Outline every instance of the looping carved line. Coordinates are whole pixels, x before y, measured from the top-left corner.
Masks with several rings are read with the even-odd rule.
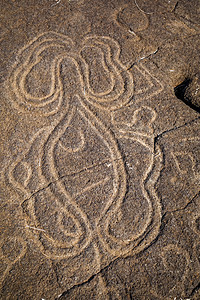
[[[13,103],[17,106],[18,109],[23,109],[34,110],[39,111],[48,116],[56,113],[60,108],[63,96],[63,87],[60,78],[59,62],[60,60],[59,56],[59,51],[65,55],[71,51],[73,47],[73,43],[71,39],[61,34],[58,34],[53,32],[49,32],[40,35],[40,36],[33,40],[19,52],[18,57],[18,61],[11,74],[9,82],[10,87],[14,94],[14,99]],[[34,68],[36,66],[40,63],[42,59],[42,55],[49,49],[53,50],[54,48],[55,55],[50,66],[50,70],[51,80],[50,90],[48,94],[42,97],[36,96],[31,95],[25,88],[26,82],[27,77]],[[52,103],[56,105],[56,107],[51,106]],[[41,109],[42,107],[45,111]]]
[[[102,109],[108,109],[113,110],[121,107],[130,101],[130,99],[133,95],[133,80],[132,76],[130,72],[126,70],[125,66],[121,64],[119,57],[120,55],[120,48],[119,44],[115,41],[108,37],[103,37],[89,36],[84,40],[80,55],[81,55],[81,59],[80,63],[83,76],[83,81],[85,82],[84,89],[85,87],[84,94],[88,102]],[[106,92],[96,93],[94,91],[90,85],[89,74],[89,66],[86,60],[83,56],[83,50],[88,48],[95,49],[101,53],[103,59],[101,63],[106,71],[110,73],[111,81],[110,88]]]
[[[111,132],[94,114],[89,107],[89,103],[96,107],[110,111],[116,110],[128,103],[133,95],[133,79],[131,74],[120,61],[120,48],[117,42],[108,37],[97,37],[92,36],[86,37],[80,48],[77,52],[71,40],[62,35],[53,32],[41,35],[23,48],[19,55],[19,60],[10,77],[10,82],[13,89],[18,107],[30,105],[34,109],[47,115],[55,114],[61,106],[62,102],[67,100],[66,106],[57,122],[46,131],[42,130],[33,138],[27,151],[14,162],[8,171],[8,178],[13,187],[20,190],[27,198],[27,224],[30,230],[34,227],[42,229],[33,233],[41,251],[46,256],[57,259],[72,257],[81,253],[91,242],[96,231],[101,242],[106,250],[113,255],[125,255],[131,251],[138,252],[151,242],[157,236],[160,225],[161,215],[161,209],[159,201],[154,189],[161,168],[162,156],[159,149],[154,149],[152,135],[149,133],[123,130],[119,131],[119,137],[135,140],[148,150],[151,159],[149,165],[144,172],[141,185],[142,193],[148,205],[148,215],[142,230],[127,239],[117,238],[108,231],[112,219],[121,209],[122,203],[126,195],[127,183],[126,173],[123,159],[116,140]],[[74,149],[64,146],[61,141],[66,129],[71,126],[72,120],[77,117],[81,119],[85,127],[89,128],[99,140],[105,152],[112,167],[112,178],[111,195],[102,209],[101,214],[95,221],[95,231],[92,227],[87,215],[76,201],[74,195],[70,194],[61,180],[55,157],[57,148],[61,148],[64,154],[77,155],[84,149],[85,137],[80,124],[79,132],[81,139],[81,144]],[[26,78],[36,65],[41,62],[42,56],[50,49],[59,49],[55,54],[50,67],[51,79],[51,86],[48,94],[43,97],[33,97],[25,89]],[[54,199],[55,209],[54,213],[57,217],[57,221],[61,221],[63,216],[71,218],[76,229],[73,233],[61,225],[60,232],[66,237],[65,241],[55,237],[47,228],[43,228],[37,216],[37,204],[48,199]],[[95,91],[90,82],[91,71],[86,56],[88,49],[98,54],[101,59],[101,67],[110,77],[110,87],[105,91]],[[54,183],[53,187],[43,193],[43,189],[35,195],[31,189],[34,177],[42,184]],[[13,173],[19,163],[27,168],[27,177],[22,183],[18,182]],[[40,162],[37,166],[33,163],[30,167],[28,162],[33,147]],[[133,114],[131,127],[137,123],[138,116],[142,109],[138,109]],[[61,79],[65,70],[75,71],[69,74],[68,83]],[[150,124],[155,120],[155,112],[149,108],[150,118]],[[37,146],[37,140],[41,133],[41,142]],[[104,180],[90,186],[103,184]],[[70,81],[73,74],[75,74],[75,81]],[[87,187],[85,192],[91,188]],[[94,55],[94,64],[96,59]]]

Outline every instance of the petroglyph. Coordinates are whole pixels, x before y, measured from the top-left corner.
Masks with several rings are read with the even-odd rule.
[[[197,162],[194,158],[192,153],[184,152],[173,152],[172,154],[176,163],[177,169],[178,169],[180,173],[185,174],[192,170],[193,171],[194,175],[198,176],[198,173],[196,169],[195,169]]]
[[[1,285],[14,264],[18,261],[25,255],[27,248],[25,241],[20,237],[7,237],[9,238],[2,239],[0,243],[0,256],[1,268],[0,285]]]
[[[32,111],[36,111],[47,116],[53,115],[60,110],[65,97],[62,79],[62,71],[68,60],[69,64],[73,62],[75,69],[79,78],[79,94],[81,90],[88,102],[102,109],[111,110],[117,109],[128,103],[134,94],[134,100],[140,99],[145,96],[147,98],[152,97],[160,93],[163,89],[162,84],[153,76],[149,72],[144,66],[134,66],[134,74],[137,79],[137,85],[134,89],[133,79],[132,75],[120,61],[120,47],[118,43],[109,37],[91,36],[87,36],[81,45],[76,47],[72,40],[63,35],[52,32],[41,34],[41,35],[33,40],[19,52],[17,62],[10,76],[8,83],[9,88],[13,93],[12,97],[14,105],[21,110]],[[140,88],[138,84],[144,80],[146,83],[146,89]],[[72,85],[67,87],[71,89]]]
[[[134,98],[136,102],[141,100],[145,98],[146,99],[148,99],[154,97],[158,95],[162,92],[164,88],[162,83],[154,76],[140,63],[139,65],[135,65],[135,63],[132,69],[134,78],[138,78],[137,79],[134,83]],[[144,58],[140,58],[139,61],[143,59]],[[144,85],[144,81],[145,83],[145,88]]]
[[[146,235],[146,242],[156,233],[159,227],[160,213],[161,208],[159,200],[154,190],[154,186],[159,176],[162,163],[162,154],[159,148],[154,148],[154,139],[151,125],[154,121],[156,117],[155,111],[148,107],[144,106],[136,110],[134,109],[134,105],[129,105],[119,110],[112,112],[112,122],[114,126],[113,129],[119,142],[129,141],[126,145],[128,153],[124,155],[128,173],[131,178],[137,175],[140,179],[138,183],[141,187],[142,194],[140,196],[140,200],[145,203],[143,210],[143,217],[136,216],[138,217],[132,222],[137,229],[136,233],[128,236],[127,243],[134,240],[136,242],[139,235],[142,234]],[[137,204],[137,196],[134,196],[134,192],[135,186],[133,182],[129,182],[129,190],[126,194],[126,198],[127,204],[134,197]],[[147,164],[143,164],[138,155],[139,152],[142,153],[142,158],[149,162]],[[123,218],[121,214],[117,213],[118,217],[116,216],[119,225]],[[108,225],[110,232],[112,227]],[[137,211],[136,206],[133,211]],[[144,221],[143,219],[144,215],[146,216]],[[151,222],[152,228],[149,227]],[[125,233],[120,230],[121,234]],[[132,219],[130,215],[129,219]],[[112,231],[116,231],[113,228]],[[126,212],[127,217],[128,212]]]
[[[88,36],[83,43],[83,47],[80,53],[83,63],[81,63],[83,78],[85,85],[85,95],[87,99],[91,104],[101,108],[111,110],[119,108],[128,103],[133,94],[133,79],[131,74],[119,60],[120,50],[119,44],[111,38],[107,37],[102,37]],[[94,67],[96,71],[95,74],[93,73]],[[94,88],[98,85],[98,89]]]
[[[148,16],[144,12],[140,11],[136,5],[130,8],[130,7],[126,5],[118,11],[117,10],[114,16],[114,20],[118,26],[122,27],[123,28],[128,32],[131,34],[139,41],[140,37],[138,33],[148,28],[149,24]]]
[[[52,32],[48,32],[40,35],[23,48],[18,55],[18,60],[11,74],[9,82],[11,91],[14,92],[12,96],[14,105],[16,105],[18,109],[35,110],[48,116],[56,113],[60,108],[63,97],[63,91],[59,74],[59,64],[60,56],[65,55],[71,51],[73,47],[73,42],[66,36]]]
[[[134,95],[133,78],[131,73],[120,61],[120,48],[117,42],[109,37],[91,36],[86,37],[81,45],[76,47],[70,39],[62,35],[51,32],[40,35],[20,51],[17,62],[8,80],[14,95],[13,104],[20,110],[36,112],[48,117],[59,112],[59,116],[50,127],[43,128],[34,135],[25,151],[6,170],[5,178],[23,197],[21,203],[27,234],[47,258],[63,260],[76,257],[91,247],[95,248],[97,266],[100,270],[101,261],[98,248],[111,257],[121,256],[138,253],[151,243],[156,237],[159,231],[161,220],[161,206],[154,187],[160,173],[162,162],[162,154],[159,148],[154,146],[154,139],[152,125],[156,118],[156,113],[152,108],[145,106],[135,109],[134,102],[129,103]],[[143,66],[135,67],[135,72],[147,80],[147,90],[138,89],[135,96],[139,99],[141,94],[148,93],[152,97],[162,91],[162,86]],[[114,135],[109,129],[109,124],[104,125],[89,106],[110,112]],[[129,141],[130,154],[123,158],[117,144]],[[45,66],[44,73],[38,71],[41,63]],[[128,181],[125,163],[128,167],[128,175],[132,179]],[[143,152],[143,156],[137,154]]]
[[[0,207],[0,226],[2,233],[0,244],[0,299],[100,299],[199,299],[200,285],[200,205],[199,198],[200,162],[198,102],[199,30],[199,0],[183,1],[170,0],[94,1],[71,0],[33,1],[5,1],[0,16],[1,69],[0,73],[1,115],[0,122],[1,134]]]
[[[177,131],[167,133],[167,139],[171,138],[170,139],[170,143],[166,146],[166,142],[165,138],[161,139],[158,143],[166,154],[165,166],[159,180],[159,187],[162,191],[162,202],[164,207],[168,210],[181,209],[187,205],[188,201],[194,197],[198,193],[199,189],[200,170],[199,161],[199,143],[200,141],[198,135],[198,125],[192,123],[187,130],[185,128],[185,134],[180,138],[178,138],[181,129],[177,129]],[[190,133],[193,128],[194,133]]]
[[[187,178],[190,173],[190,181],[193,182],[198,182],[200,178],[200,172],[198,155],[199,151],[199,145],[200,141],[198,137],[188,137],[190,138],[185,138],[179,141],[179,142],[176,147],[180,149],[179,151],[170,152],[174,160],[175,164],[176,167],[180,175],[181,176]],[[184,145],[185,152],[181,151],[181,150],[181,147]],[[193,150],[197,149],[197,151]]]
[[[76,255],[84,249],[92,240],[93,232],[97,230],[100,239],[106,250],[116,256],[130,252],[137,243],[146,237],[145,242],[140,244],[136,252],[150,242],[158,233],[161,217],[159,200],[154,191],[154,185],[159,175],[161,162],[161,154],[157,148],[157,158],[155,159],[152,136],[144,135],[144,141],[141,134],[131,132],[129,136],[120,133],[118,138],[127,138],[141,144],[142,148],[147,148],[146,154],[148,158],[148,164],[142,168],[140,197],[146,204],[145,220],[139,221],[139,215],[135,220],[135,225],[141,223],[137,230],[134,228],[135,234],[130,233],[124,238],[120,228],[121,206],[126,194],[126,173],[124,167],[124,163],[114,138],[99,120],[91,113],[77,95],[76,100],[72,99],[69,111],[48,136],[45,130],[46,137],[36,154],[41,163],[37,168],[32,167],[33,171],[26,172],[27,176],[26,183],[23,187],[16,182],[15,178],[20,176],[10,177],[11,183],[22,191],[26,190],[26,196],[30,198],[22,203],[22,207],[27,216],[27,226],[38,240],[41,252],[52,258],[62,258]],[[87,127],[85,138],[86,148],[80,147],[73,151],[67,151],[60,145],[60,141],[64,141],[66,130],[72,127],[74,120],[78,121],[78,129],[74,123],[73,129],[82,132]],[[36,185],[30,181],[31,174],[34,172],[35,176],[31,180],[46,183],[53,181],[52,187],[40,191],[31,197],[33,192],[30,188]],[[92,163],[92,152],[97,154],[99,150],[99,163],[106,161],[102,166],[91,170],[92,177],[87,184],[90,175],[87,169]],[[31,152],[37,144],[37,134],[28,153],[23,157],[22,166],[27,165],[26,160],[31,156]],[[141,109],[133,113],[133,126],[138,123]],[[11,168],[10,174],[21,171],[19,167],[20,161]],[[86,165],[82,177],[79,176],[80,168],[85,160]],[[111,231],[111,223],[117,219],[119,226]],[[143,108],[150,115],[151,121],[155,117],[153,112],[147,108]],[[103,186],[107,194],[98,192],[97,186]],[[98,214],[94,217],[92,206],[99,207]],[[42,229],[36,233],[32,227]],[[80,100],[79,108],[73,106]],[[63,181],[58,179],[64,176]],[[71,141],[68,136],[67,143]],[[79,186],[82,181],[84,186]],[[89,148],[92,141],[92,149]],[[103,173],[103,179],[99,174]],[[117,235],[115,230],[120,231]],[[77,186],[76,183],[76,173],[77,175]],[[48,251],[49,246],[52,252]],[[74,166],[79,167],[74,170]],[[89,201],[94,198],[94,202]]]
[[[160,298],[164,297],[167,299],[171,299],[171,297],[170,296],[175,294],[177,288],[178,288],[181,292],[184,290],[184,284],[188,274],[188,267],[190,263],[190,256],[188,252],[184,249],[174,244],[168,244],[167,246],[163,247],[163,248],[160,254],[160,258],[158,264],[161,262],[163,266],[163,272],[161,272],[160,278],[160,282],[165,282],[163,281],[167,279],[167,287],[166,291],[164,285],[162,285],[158,283],[155,284],[155,289],[151,291],[153,295]],[[177,283],[178,282],[179,282],[179,286],[177,287]],[[174,271],[174,266],[176,266],[176,268]]]

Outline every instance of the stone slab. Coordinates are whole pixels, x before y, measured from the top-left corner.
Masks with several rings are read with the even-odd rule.
[[[2,299],[41,299],[49,300],[68,299],[177,299],[200,299],[200,200],[199,196],[200,168],[199,65],[200,61],[199,22],[200,8],[198,0],[187,1],[113,0],[106,1],[82,0],[35,0],[30,3],[24,0],[1,1],[0,24],[0,75],[1,115],[0,122],[1,204],[0,279]]]

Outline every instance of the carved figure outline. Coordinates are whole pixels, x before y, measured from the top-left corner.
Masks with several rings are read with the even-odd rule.
[[[41,129],[31,140],[27,149],[9,168],[6,176],[12,186],[25,196],[22,205],[28,226],[40,250],[45,256],[55,259],[61,259],[75,256],[83,252],[90,243],[98,238],[104,250],[114,257],[126,255],[131,252],[137,253],[143,249],[156,238],[159,231],[161,219],[161,206],[154,187],[160,173],[162,162],[162,155],[160,149],[154,147],[151,125],[157,116],[152,108],[143,106],[136,110],[128,105],[134,94],[132,75],[120,61],[120,45],[110,37],[101,36],[87,36],[80,47],[76,47],[72,40],[65,36],[54,32],[48,32],[40,35],[34,39],[19,52],[18,61],[13,70],[9,79],[9,85],[13,93],[13,102],[17,109],[28,111],[35,111],[48,117],[59,112],[59,119],[50,127]],[[145,149],[148,163],[145,167],[141,176],[141,194],[147,206],[147,212],[140,228],[137,233],[133,233],[126,237],[120,237],[120,234],[113,234],[112,223],[113,219],[121,220],[121,207],[126,196],[127,184],[127,176],[123,159],[119,149],[117,139],[128,139],[139,144]],[[106,178],[101,178],[76,193],[70,192],[65,179],[68,175],[79,173],[80,169],[77,158],[87,156],[86,163],[91,163],[82,167],[81,172],[88,172],[93,164],[91,158],[94,151],[98,151],[99,159],[98,165],[107,174]],[[109,196],[102,204],[99,215],[92,222],[83,207],[79,206],[77,199],[81,194],[92,192],[94,187],[110,184]],[[44,64],[48,62],[49,56],[51,60],[49,68],[50,80],[50,87],[47,94],[35,89],[37,95],[32,94],[28,80],[29,75],[38,82],[38,72],[37,67],[44,59]],[[108,111],[115,129],[116,138],[108,128],[94,113],[91,107]],[[132,119],[130,123],[119,122],[115,121],[115,114],[125,108],[132,110]],[[46,207],[49,200],[51,225],[42,226],[41,218],[38,207]],[[77,132],[76,148],[69,146],[66,142],[67,129],[72,128]],[[90,149],[88,131],[102,151]],[[148,122],[137,132],[137,122],[141,122],[140,117],[141,113],[145,115]],[[137,70],[145,77],[148,72],[145,68],[136,66]],[[69,174],[63,171],[63,162],[69,162]],[[150,83],[150,87],[155,85],[149,73],[147,79]],[[39,232],[30,229],[35,227],[43,228]],[[97,78],[93,71],[94,66],[97,67]],[[154,79],[159,87],[157,93],[162,89],[161,85]],[[94,85],[96,80],[100,85]],[[19,171],[22,174],[19,181]],[[155,95],[154,89],[151,96]],[[48,189],[42,189],[48,185]]]

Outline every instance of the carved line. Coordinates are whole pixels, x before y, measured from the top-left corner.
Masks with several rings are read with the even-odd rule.
[[[26,77],[33,67],[38,64],[41,59],[39,56],[43,51],[50,47],[59,47],[65,49],[66,46],[70,46],[72,48],[73,44],[72,40],[61,34],[50,32],[48,33],[44,33],[40,35],[34,39],[19,52],[18,56],[22,57],[23,61],[19,61],[16,65],[10,77],[10,82],[13,87],[14,92],[16,96],[16,101],[13,102],[15,103],[19,109],[21,104],[28,106],[27,100],[32,106],[36,108],[38,107],[40,108],[46,106],[51,103],[58,99],[58,103],[56,108],[54,110],[44,114],[48,116],[56,113],[61,105],[62,100],[63,96],[62,85],[59,75],[57,66],[60,58],[55,58],[51,66],[51,82],[52,80],[51,89],[49,95],[42,97],[33,97],[25,91],[24,86]],[[53,34],[53,38],[47,38]],[[23,58],[23,54],[27,56],[26,58]],[[55,90],[57,84],[58,86],[57,90]],[[31,63],[32,59],[35,62]],[[25,52],[29,50],[28,54]],[[57,76],[54,75],[57,73]],[[61,40],[60,42],[59,37]]]
[[[59,141],[59,144],[61,148],[65,151],[70,153],[74,153],[79,151],[83,149],[85,142],[85,140],[84,135],[82,131],[80,131],[80,136],[81,140],[80,145],[75,148],[70,148],[63,145],[61,141]]]
[[[96,93],[90,87],[89,80],[90,82],[89,75],[89,67],[84,58],[82,58],[85,64],[85,69],[86,87],[86,91],[88,95],[92,95],[94,98],[98,98],[100,99],[98,100],[103,102],[101,98],[99,97],[106,96],[106,95],[104,92]],[[113,70],[113,73],[110,72],[112,72],[112,63],[110,59],[109,60],[106,65],[105,57],[104,53],[100,50],[102,58],[101,62],[104,68],[107,72],[107,73],[111,73],[110,75],[111,81],[111,86],[107,93],[108,94],[110,94],[112,91],[114,87],[114,77],[116,77],[114,73],[114,71],[119,75],[119,72],[117,72],[118,70]],[[91,48],[99,50],[100,49],[96,46],[84,46],[84,48],[80,51],[82,51],[86,48]],[[109,47],[107,50],[109,51]],[[109,98],[108,101],[110,100]],[[111,70],[109,70],[110,68]]]
[[[150,107],[148,106],[144,106],[143,104],[143,106],[133,112],[133,114],[131,122],[123,121],[120,122],[115,120],[114,113],[117,111],[112,111],[111,116],[111,120],[112,124],[117,126],[118,125],[125,125],[129,127],[131,127],[135,124],[137,120],[137,116],[138,112],[139,112],[146,108],[148,110],[150,110],[153,116],[152,115],[150,122],[149,120],[148,126],[150,127],[151,125],[155,120],[157,116],[156,112]],[[142,134],[141,135],[150,137],[153,135],[147,135],[144,133],[143,132],[141,133],[138,132],[138,134]],[[125,133],[125,131],[128,132],[134,132],[131,130],[126,130],[122,131]],[[125,108],[129,108],[129,106],[125,106]]]
[[[118,256],[126,255],[134,250],[134,253],[137,253],[146,247],[152,240],[156,238],[160,227],[161,221],[161,207],[160,202],[157,195],[154,190],[154,186],[156,181],[160,174],[161,164],[161,159],[162,161],[161,155],[158,155],[153,163],[153,155],[152,158],[152,163],[146,173],[144,179],[143,193],[148,202],[150,206],[150,212],[149,217],[145,225],[145,230],[143,230],[142,234],[126,240],[120,241],[116,238],[110,235],[108,231],[109,224],[112,217],[111,213],[104,222],[104,230],[106,235],[109,236],[109,239],[122,246],[118,249],[110,249],[109,245],[102,241],[102,234],[99,230],[99,236],[101,237],[101,241],[109,253],[110,251],[113,255]],[[120,209],[121,202],[119,201],[116,205],[114,212]],[[151,204],[150,199],[154,198]],[[134,246],[133,241],[137,244]],[[155,167],[156,163],[159,166]],[[149,234],[149,241],[147,238]],[[151,223],[153,219],[153,224]],[[137,242],[137,238],[139,239]]]
[[[104,185],[108,182],[110,178],[108,176],[103,179],[90,185],[89,185],[81,190],[81,192],[74,193],[76,194],[74,196],[76,197],[96,187],[102,184]]]
[[[104,209],[103,213],[99,220],[97,220],[97,226],[101,222],[108,211],[114,208],[114,212],[119,209],[124,197],[126,190],[126,175],[123,163],[123,160],[119,151],[116,143],[114,139],[107,129],[105,129],[103,125],[91,112],[82,101],[81,102],[84,111],[80,110],[80,114],[88,121],[95,132],[102,138],[102,136],[100,133],[103,129],[105,137],[103,139],[105,144],[110,151],[114,172],[114,191],[113,195],[109,201]],[[51,163],[53,156],[54,147],[56,143],[59,138],[63,133],[64,128],[59,128],[63,130],[60,131],[57,139],[50,142],[52,138],[48,138],[48,144],[50,143],[50,150],[47,147],[47,154],[45,151],[45,146],[44,148],[44,152],[49,158],[51,174],[56,178],[58,177],[55,165],[52,165]],[[76,209],[83,219],[89,232],[89,240],[91,237],[91,229],[89,229],[90,226],[86,216],[81,210],[70,196],[63,187],[60,182],[57,184],[60,190],[74,207]],[[121,48],[117,47],[113,50],[113,48],[110,49],[101,42],[97,42],[98,46],[100,44],[103,48],[107,48],[108,53],[111,53],[111,50],[116,52],[113,57],[113,61],[120,66],[121,69],[125,69],[125,67],[121,65],[119,61],[117,61],[119,58],[120,49]],[[109,38],[105,37],[100,39],[109,43],[113,43]],[[68,125],[73,115],[73,111],[70,112],[70,108],[69,111],[70,117],[67,116],[68,120]],[[83,82],[81,74],[79,73],[80,79],[82,87],[83,89]],[[64,57],[58,59],[60,69],[60,63]],[[107,221],[107,228],[109,223],[111,216],[111,214]],[[31,210],[34,214],[34,208],[32,204]],[[108,62],[110,58],[111,54],[108,54]],[[78,68],[78,65],[74,59],[74,63]],[[149,169],[149,170],[153,167],[153,161]],[[85,248],[90,240],[86,241]],[[123,240],[122,245],[127,244]],[[112,109],[117,108],[112,106]],[[104,239],[102,239],[102,240],[105,245]],[[112,67],[116,68],[115,65]],[[100,104],[99,107],[102,108]],[[56,131],[56,129],[51,132]],[[92,119],[92,122],[89,120]],[[119,44],[115,44],[115,46]]]
[[[27,190],[27,186],[29,181],[31,177],[32,171],[27,162],[22,162],[26,167],[26,165],[29,167],[28,176],[26,180],[25,179],[25,184],[24,186],[16,181],[13,175],[14,170],[19,163],[24,159],[29,152],[35,139],[36,139],[44,132],[48,133],[50,127],[40,129],[35,135],[34,134],[30,141],[27,148],[23,154],[19,155],[17,159],[11,164],[8,170],[8,174],[7,175],[5,174],[6,177],[8,177],[8,180],[11,185],[18,190],[19,190],[25,195],[29,198],[30,194]]]
[[[127,253],[130,249],[125,248],[123,252],[120,248],[120,253],[110,248],[108,244],[104,240],[100,231],[99,224],[101,221],[104,223],[104,227],[106,232],[106,234],[109,238],[115,242],[119,243],[126,248],[129,243],[130,245],[130,240],[124,241],[120,241],[112,236],[108,233],[108,228],[111,217],[112,219],[112,214],[104,221],[104,216],[108,213],[109,209],[111,212],[113,204],[115,206],[114,211],[115,212],[119,209],[124,198],[126,191],[126,175],[124,167],[122,157],[118,162],[118,166],[116,165],[116,161],[112,159],[112,164],[114,169],[115,179],[116,183],[114,183],[114,187],[115,187],[113,195],[104,209],[101,216],[97,221],[96,224],[101,241],[104,245],[108,252],[110,252],[115,255]],[[160,225],[161,213],[161,209],[158,197],[155,193],[151,193],[155,199],[157,203],[157,207],[154,208],[154,214],[160,219],[157,221],[158,225],[156,225],[156,232],[155,236],[157,235]],[[150,171],[151,172],[154,165],[153,156],[152,157],[152,162],[144,177],[144,183],[149,176]],[[145,189],[142,190],[147,199],[151,208],[152,205]],[[149,226],[151,221],[151,217],[150,216],[145,229]],[[95,124],[95,128],[92,129],[98,128],[99,124]],[[156,177],[160,175],[160,168]],[[114,151],[118,152],[117,145]],[[112,136],[107,140],[112,141]],[[121,175],[122,179],[119,179],[119,174]],[[151,182],[154,184],[154,180],[152,178]],[[96,122],[100,122],[99,120],[95,120]],[[101,128],[102,128],[103,124],[100,124]],[[113,159],[113,154],[110,155]],[[160,162],[159,156],[157,159]],[[86,111],[88,108],[84,107]],[[135,240],[136,236],[132,239]],[[94,116],[91,118],[94,120]],[[82,102],[82,107],[84,105]],[[121,156],[119,152],[118,155]],[[150,213],[151,216],[153,213]],[[121,162],[119,165],[120,160]],[[115,143],[115,141],[112,142]],[[90,113],[92,112],[87,112]]]
[[[103,293],[103,299],[108,300],[109,300],[108,292],[105,281],[104,282],[103,276],[100,271],[101,271],[101,264],[100,255],[98,247],[96,243],[94,243],[94,247],[96,259],[96,263],[98,267],[98,271],[99,275],[98,274],[99,283],[101,291],[101,297]]]
[[[157,85],[160,87],[154,92],[149,94],[145,94],[145,98],[147,99],[155,96],[162,92],[164,88],[163,84],[156,78],[141,64],[139,65],[141,66],[134,65],[134,68],[144,76],[148,82],[150,88],[154,87],[154,83],[153,85],[152,81],[156,83],[155,85]],[[138,90],[136,94],[134,95],[138,97],[140,94],[144,96],[144,93],[148,92],[149,88],[147,87],[146,89],[142,89]]]
[[[86,62],[83,58],[79,59],[79,63],[81,71],[83,75],[83,81],[87,83],[84,91],[84,95],[87,99],[88,102],[102,109],[115,109],[120,107],[126,103],[128,103],[130,98],[133,94],[132,85],[133,87],[133,81],[131,73],[127,71],[124,65],[122,65],[119,59],[120,52],[120,48],[117,42],[108,37],[98,37],[90,36],[85,39],[83,46],[86,44],[86,46],[95,47],[102,49],[105,54],[105,58],[106,62],[103,62],[112,73],[110,78],[115,77],[116,86],[118,90],[108,94],[104,93],[100,95],[95,95],[90,92],[89,81],[89,74],[88,67]],[[118,85],[119,83],[121,86],[120,91]],[[126,85],[126,90],[124,89]],[[103,43],[106,42],[106,44]]]
[[[55,179],[59,177],[59,175],[57,172],[55,164],[51,162],[53,162],[54,152],[55,146],[65,131],[66,129],[70,124],[75,112],[75,108],[70,106],[68,114],[64,116],[63,120],[59,123],[51,133],[49,136],[48,140],[45,142],[44,147],[44,152],[45,154],[48,158],[48,164],[50,168],[50,172],[54,178]],[[81,251],[87,247],[91,240],[91,231],[90,224],[87,217],[74,200],[66,190],[62,182],[57,181],[56,185],[57,185],[60,194],[64,195],[64,196],[66,200],[68,204],[69,203],[81,217],[84,221],[84,224],[88,230],[87,237],[83,245],[78,245],[78,239],[76,242],[77,245],[76,254],[81,253]],[[73,252],[61,256],[64,258],[72,256],[74,256]],[[77,222],[77,227],[80,233],[78,238],[82,237],[80,225]],[[53,255],[49,253],[47,256],[59,258],[58,257],[57,255]],[[53,131],[55,136],[56,134],[56,139],[52,139]],[[64,128],[63,126],[63,121],[65,124]],[[55,243],[52,239],[51,242]],[[47,235],[46,238],[50,238]],[[43,250],[43,254],[46,255],[44,252]],[[57,201],[59,202],[59,198]],[[58,244],[57,242],[56,247]],[[54,133],[57,132],[57,134]],[[69,211],[68,214],[69,216]]]
[[[195,169],[196,161],[195,161],[191,152],[171,152],[171,154],[174,159],[176,166],[178,170],[181,174],[186,174],[189,172],[186,170],[187,171],[181,170],[180,165],[178,161],[178,158],[176,157],[185,157],[187,154],[187,157],[189,157],[192,163],[192,170],[195,176],[196,174],[197,178],[199,175],[196,171]]]
[[[136,34],[132,27],[121,20],[120,19],[120,14],[122,14],[125,9],[130,7],[127,5],[123,6],[125,7],[119,8],[121,9],[115,12],[115,16],[114,20],[118,26],[123,28],[130,33],[135,36],[137,41],[138,41],[142,38],[137,34]],[[149,24],[149,20],[145,13],[142,10],[142,13],[147,22],[146,26],[141,29],[139,29],[135,32],[145,31],[144,30],[148,28]]]
[[[14,264],[24,256],[27,250],[27,246],[25,242],[21,237],[17,237],[17,238],[14,239],[16,240],[20,240],[21,243],[23,248],[19,255],[11,262],[4,257],[5,256],[1,257],[0,258],[1,258],[5,259],[3,260],[8,262],[6,263],[8,264],[6,269],[2,274],[0,278],[0,284],[1,286],[6,277],[9,272]],[[2,239],[1,244],[3,244],[3,240]]]

